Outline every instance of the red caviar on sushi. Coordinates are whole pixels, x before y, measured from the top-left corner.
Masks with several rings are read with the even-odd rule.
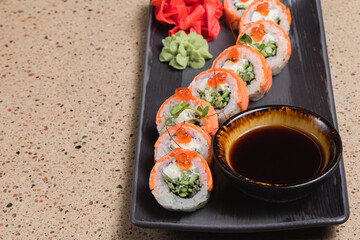
[[[256,0],[250,4],[246,9],[242,15],[240,19],[239,27],[239,31],[242,31],[247,24],[261,20],[269,20],[274,22],[282,27],[288,35],[290,29],[291,21],[291,17],[290,10],[283,5],[280,1],[276,0]]]
[[[242,45],[236,45],[228,48],[218,55],[214,61],[212,68],[225,68],[231,70],[235,73],[245,82],[249,96],[250,101],[256,101],[262,98],[266,92],[270,90],[272,83],[272,74],[271,69],[269,64],[264,57],[257,51],[250,47]]]
[[[169,128],[179,123],[185,122],[189,123],[194,124],[201,127],[204,131],[211,135],[214,135],[218,128],[218,120],[217,115],[213,107],[209,103],[194,96],[188,88],[179,88],[175,90],[175,94],[168,98],[160,107],[157,113],[156,120],[157,127],[159,134],[163,133]]]
[[[212,68],[198,74],[190,84],[189,88],[194,96],[198,97],[207,101],[213,106],[215,110],[218,115],[219,123],[223,123],[226,119],[235,114],[248,108],[249,100],[249,95],[245,84],[243,80],[235,73],[231,70],[223,68]]]
[[[240,18],[243,13],[245,10],[254,0],[224,0],[224,10],[225,22],[228,27],[232,30],[238,30],[239,26]]]
[[[282,27],[272,21],[266,20],[259,20],[259,21],[246,25],[240,33],[237,40],[237,44],[241,44],[249,46],[260,52],[264,56],[268,62],[271,68],[273,76],[279,74],[286,65],[289,60],[291,53],[291,45],[290,40],[287,34]]]
[[[156,161],[168,153],[177,148],[182,148],[198,152],[209,164],[211,164],[212,158],[212,153],[211,136],[202,129],[196,125],[184,122],[185,123],[180,123],[170,128],[159,137],[154,146],[155,148],[154,155],[155,161]]]
[[[207,163],[201,155],[194,151],[180,148],[177,148],[159,159],[155,164],[151,171],[149,179],[149,187],[158,203],[164,208],[170,210],[191,212],[189,211],[194,211],[204,206],[208,200],[213,187],[212,175],[209,167]]]

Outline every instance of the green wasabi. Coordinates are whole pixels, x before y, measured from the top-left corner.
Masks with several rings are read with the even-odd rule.
[[[175,68],[180,70],[184,69],[188,66],[195,69],[201,69],[205,64],[205,59],[209,59],[213,57],[208,50],[208,44],[206,40],[200,35],[195,32],[191,32],[190,34],[186,34],[184,31],[180,31],[175,34],[162,40],[163,46],[162,50],[158,59],[162,62],[169,62],[169,65]]]

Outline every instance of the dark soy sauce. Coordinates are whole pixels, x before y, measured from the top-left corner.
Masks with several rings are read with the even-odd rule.
[[[316,139],[314,139],[306,134],[294,129],[282,126],[263,126],[250,131],[240,136],[232,145],[230,149],[230,164],[234,171],[250,179],[261,182],[273,184],[292,184],[301,182],[310,179],[319,173],[323,166],[323,151]]]

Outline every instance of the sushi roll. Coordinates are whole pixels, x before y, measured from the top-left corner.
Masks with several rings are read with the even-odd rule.
[[[238,30],[239,26],[240,18],[243,13],[245,10],[254,0],[224,0],[224,10],[225,22],[228,27],[232,30]]]
[[[241,16],[239,26],[239,32],[242,31],[245,26],[250,23],[255,22],[259,20],[269,20],[274,22],[281,26],[285,31],[288,35],[290,29],[291,21],[291,17],[290,10],[283,5],[280,1],[276,0],[256,0],[252,3],[251,3]]]
[[[284,30],[277,24],[271,21],[267,20],[259,20],[259,21],[246,25],[240,33],[237,40],[237,44],[243,44],[251,47],[258,51],[265,57],[269,64],[271,68],[273,76],[279,74],[286,65],[289,60],[291,53],[291,45],[290,40],[288,36]]]
[[[184,122],[185,123],[180,123],[172,127],[162,134],[158,139],[155,144],[155,148],[154,157],[156,161],[168,153],[177,148],[182,148],[198,152],[210,165],[212,160],[212,156],[211,137],[199,127],[195,125]]]
[[[249,102],[249,95],[245,84],[243,80],[236,74],[232,71],[228,69],[222,68],[216,68],[214,69],[210,69],[201,73],[195,77],[189,87],[193,95],[202,99],[210,103],[214,108],[218,116],[219,123],[221,124],[229,117],[243,110],[247,109]]]
[[[156,119],[157,129],[160,134],[164,133],[167,129],[179,123],[187,122],[193,124],[200,126],[204,131],[212,136],[214,135],[218,128],[218,120],[217,115],[214,109],[210,104],[205,101],[193,96],[188,88],[179,88],[175,90],[175,94],[170,97],[162,104],[157,113]]]
[[[272,83],[272,74],[271,69],[269,64],[264,57],[257,51],[250,47],[242,45],[236,45],[228,48],[223,51],[213,62],[212,68],[225,68],[231,70],[237,74],[245,82],[248,92],[250,101],[256,101],[262,98],[266,92],[270,90]]]
[[[151,171],[149,179],[149,187],[158,203],[163,207],[168,210],[189,212],[194,211],[204,206],[207,202],[210,196],[210,193],[213,187],[212,175],[209,166],[202,156],[194,151],[180,148],[177,148],[161,158],[157,161]]]

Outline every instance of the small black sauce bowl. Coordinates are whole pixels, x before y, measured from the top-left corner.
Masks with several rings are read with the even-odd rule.
[[[213,147],[214,158],[222,171],[225,175],[239,190],[252,197],[262,200],[272,202],[288,202],[303,198],[316,188],[326,181],[334,172],[337,168],[342,154],[342,144],[341,139],[337,131],[328,121],[317,114],[305,109],[293,106],[272,105],[254,108],[246,110],[231,117],[223,123],[214,136]],[[294,184],[271,184],[255,181],[241,175],[233,170],[229,163],[229,153],[232,143],[240,137],[244,133],[254,128],[262,126],[272,126],[279,125],[297,129],[316,138],[323,149],[324,153],[325,163],[323,168],[319,174],[305,181]]]

